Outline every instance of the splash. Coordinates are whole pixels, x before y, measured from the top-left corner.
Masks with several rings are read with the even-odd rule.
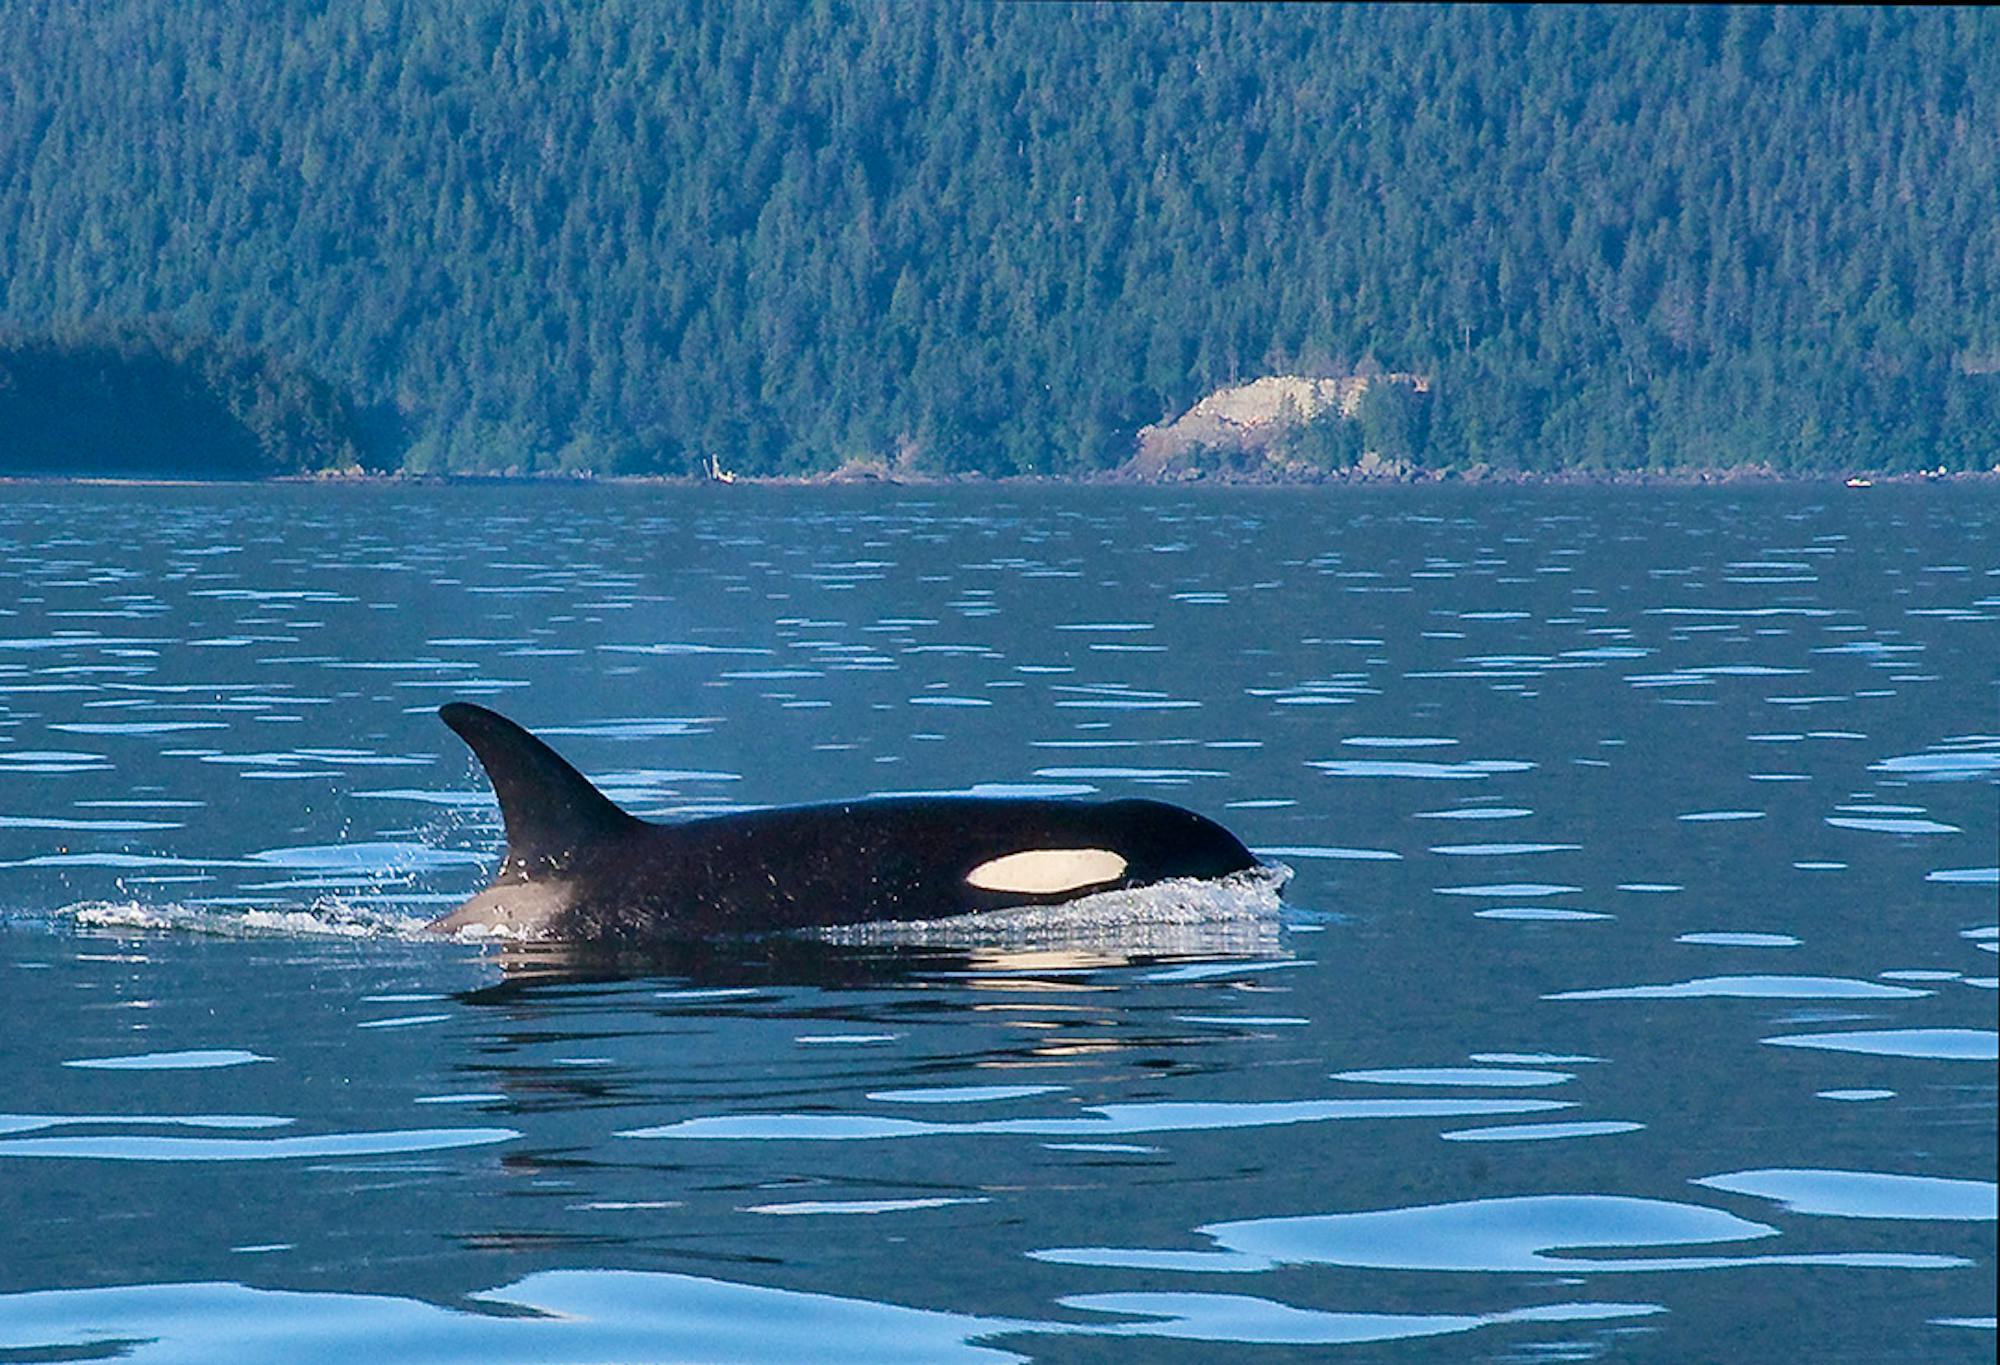
[[[1115,947],[1124,951],[1270,956],[1279,952],[1281,890],[1293,874],[1288,866],[1265,865],[1213,879],[1178,878],[1142,887],[1097,893],[1059,904],[1018,907],[931,920],[836,926],[811,931],[811,937],[840,946],[1005,947]]]
[[[1280,892],[1293,873],[1287,866],[1267,865],[1216,879],[1178,879],[1139,888],[1100,893],[1057,905],[1023,907],[917,922],[878,922],[805,931],[804,937],[839,947],[921,947],[966,948],[1097,947],[1144,954],[1266,957],[1280,954]],[[282,938],[431,941],[494,945],[539,941],[540,937],[494,926],[472,926],[445,937],[427,929],[431,916],[370,907],[325,897],[308,906],[231,907],[113,901],[82,902],[58,909],[53,918],[85,930],[202,935],[230,938]]]
[[[436,938],[423,930],[428,918],[359,907],[328,899],[304,908],[221,908],[169,904],[154,906],[131,902],[84,902],[61,908],[54,917],[83,929],[208,935],[229,938],[288,938],[416,940]]]

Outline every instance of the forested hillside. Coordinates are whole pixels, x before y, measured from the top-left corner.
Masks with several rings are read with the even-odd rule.
[[[393,469],[403,445],[394,412],[363,413],[322,380],[262,356],[135,329],[112,331],[96,328],[84,334],[22,340],[0,336],[0,474],[255,478],[363,468]]]
[[[2000,452],[2000,22],[1981,10],[1063,6],[918,3],[374,0],[324,5],[0,0],[0,333],[19,344],[147,329],[324,379],[352,410],[395,414],[355,428],[376,459],[421,470],[687,471],[710,455],[743,472],[805,472],[868,456],[927,470],[1084,473],[1126,460],[1138,430],[1223,385],[1271,373],[1412,372],[1429,386],[1379,427],[1389,455],[1434,468],[1992,467]],[[1341,463],[1356,441],[1297,442]]]

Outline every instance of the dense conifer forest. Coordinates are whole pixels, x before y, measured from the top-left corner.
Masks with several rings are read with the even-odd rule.
[[[0,342],[0,474],[54,475],[256,477],[393,467],[397,441],[394,413],[364,414],[324,381],[261,356],[134,329],[110,333],[99,330],[86,335]]]
[[[1288,448],[1322,467],[1380,454],[1428,469],[1990,468],[2000,461],[2000,24],[1981,10],[993,5],[792,0],[344,0],[330,5],[0,0],[0,381],[0,469],[89,464],[134,421],[70,421],[47,410],[85,395],[181,393],[188,422],[233,433],[215,457],[234,471],[370,463],[419,471],[689,472],[712,457],[744,473],[807,473],[866,458],[927,472],[1086,474],[1120,465],[1138,432],[1221,386],[1267,374],[1418,373],[1427,388],[1381,386],[1359,418],[1319,420]],[[181,363],[179,380],[133,378],[153,363]]]

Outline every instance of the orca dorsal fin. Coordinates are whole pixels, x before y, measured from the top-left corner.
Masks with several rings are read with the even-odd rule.
[[[481,763],[498,799],[505,827],[508,851],[499,877],[526,877],[538,870],[560,869],[580,847],[624,833],[644,823],[622,810],[552,748],[506,717],[478,705],[455,701],[440,708],[439,718],[465,741]]]

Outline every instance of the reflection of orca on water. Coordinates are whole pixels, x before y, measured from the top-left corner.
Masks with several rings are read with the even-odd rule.
[[[508,851],[491,885],[430,927],[562,940],[644,940],[934,920],[1016,907],[1058,904],[1078,897],[1184,878],[1217,878],[1259,866],[1243,844],[1214,821],[1166,803],[1136,799],[1090,802],[1038,799],[892,798],[774,809],[656,824],[628,815],[543,742],[497,713],[463,702],[443,706],[440,717],[472,747],[495,789],[505,825]]]

